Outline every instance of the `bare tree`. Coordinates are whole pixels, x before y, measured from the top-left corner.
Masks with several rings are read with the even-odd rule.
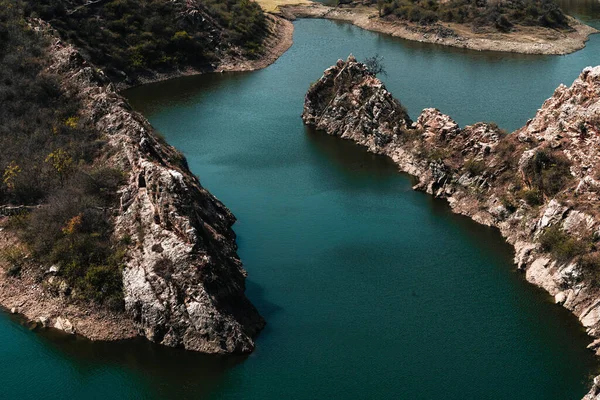
[[[387,73],[385,67],[383,63],[384,57],[379,55],[380,54],[376,54],[372,57],[369,57],[365,59],[364,63],[367,67],[374,75],[378,75],[380,74],[386,76],[387,76]]]

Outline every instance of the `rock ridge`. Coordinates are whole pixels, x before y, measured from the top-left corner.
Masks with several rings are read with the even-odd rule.
[[[120,204],[113,214],[114,234],[117,239],[129,238],[123,273],[125,311],[121,313],[95,309],[51,298],[36,284],[37,301],[22,300],[11,294],[0,295],[0,299],[5,307],[22,314],[30,320],[98,340],[115,340],[141,335],[156,343],[207,353],[248,353],[254,349],[254,338],[265,325],[265,321],[245,295],[245,280],[247,275],[237,254],[236,236],[232,229],[235,219],[230,210],[204,188],[190,171],[183,155],[159,137],[146,119],[134,111],[103,71],[88,63],[75,47],[53,37],[48,72],[60,77],[66,95],[77,97],[82,103],[81,117],[92,122],[93,126],[104,135],[107,145],[98,163],[111,165],[125,172],[127,183],[119,190]],[[47,34],[52,28],[39,20],[35,29]],[[13,284],[7,280],[0,286],[7,290],[24,283]]]
[[[307,92],[302,117],[307,125],[366,147],[368,151],[391,157],[401,170],[417,177],[418,181],[414,188],[447,200],[453,211],[470,217],[477,222],[498,228],[503,236],[515,249],[515,263],[529,282],[545,289],[560,304],[577,316],[589,335],[596,339],[589,347],[600,355],[600,292],[597,275],[600,267],[596,242],[600,236],[600,67],[586,68],[570,87],[561,85],[525,126],[509,135],[494,124],[480,123],[462,128],[450,117],[433,108],[425,109],[413,123],[403,107],[365,65],[351,56],[345,61],[341,60],[325,71],[323,75]],[[585,399],[600,399],[600,389],[595,385]]]

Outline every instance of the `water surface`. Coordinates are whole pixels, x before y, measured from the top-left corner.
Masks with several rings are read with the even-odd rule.
[[[544,292],[525,282],[512,263],[512,251],[497,232],[451,213],[445,203],[411,190],[412,181],[385,158],[371,155],[355,145],[304,128],[300,119],[304,93],[329,65],[352,52],[360,59],[378,53],[384,56],[387,69],[386,85],[406,106],[414,119],[423,107],[438,107],[464,125],[482,120],[494,121],[510,131],[522,125],[561,82],[570,84],[584,66],[599,64],[600,37],[592,37],[586,49],[568,56],[532,56],[475,52],[399,40],[329,21],[299,20],[295,24],[294,46],[272,66],[257,72],[193,77],[137,88],[126,93],[133,103],[188,158],[192,172],[239,217],[234,229],[238,235],[239,253],[249,273],[247,294],[269,322],[250,357],[208,357],[137,341],[115,344],[98,344],[50,333],[34,334],[5,315],[0,315],[1,398],[272,399],[356,398],[459,399],[576,399],[585,394],[590,374],[597,371],[597,364],[585,346],[590,342],[572,314],[553,304]],[[595,22],[596,10],[590,3],[577,12]]]

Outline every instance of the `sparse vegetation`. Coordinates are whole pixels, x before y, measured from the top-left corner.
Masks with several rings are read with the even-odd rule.
[[[18,245],[14,245],[7,247],[0,252],[0,256],[6,264],[5,272],[7,276],[12,277],[16,277],[20,275],[22,268],[25,263],[26,259],[26,253],[22,247]]]
[[[600,252],[595,252],[589,253],[582,256],[580,262],[581,269],[583,273],[585,278],[590,282],[592,286],[596,287],[600,287]]]
[[[566,187],[572,179],[570,171],[570,161],[560,152],[553,152],[547,149],[541,149],[536,152],[524,168],[524,172],[528,180],[529,185],[533,188],[548,196],[553,196]]]
[[[535,188],[533,189],[522,189],[517,193],[517,197],[523,199],[529,206],[535,207],[541,205],[544,201],[542,192]]]
[[[0,167],[3,172],[0,188],[0,198],[3,204],[24,205],[42,205],[30,214],[13,217],[8,227],[17,232],[37,262],[31,264],[44,269],[53,264],[60,265],[60,275],[73,287],[80,298],[118,308],[122,299],[120,246],[112,241],[111,209],[116,203],[116,193],[124,177],[120,171],[96,165],[98,155],[107,146],[90,121],[80,114],[81,106],[75,96],[65,96],[57,77],[46,71],[46,42],[26,25],[23,9],[24,3],[11,0],[0,0],[0,119],[0,144],[3,150],[0,154]],[[16,277],[24,266],[24,249],[16,247],[3,253],[3,257],[9,266],[7,273]]]
[[[576,237],[567,233],[558,226],[555,225],[548,228],[540,235],[539,240],[542,250],[551,254],[556,259],[563,262],[568,261],[578,256],[581,256],[591,250],[591,244],[588,240],[576,238]]]
[[[384,58],[378,54],[373,56],[366,59],[364,63],[367,67],[375,76],[380,75],[388,76],[384,64]]]
[[[567,19],[554,0],[508,0],[504,1],[472,0],[452,0],[448,2],[443,2],[436,0],[380,0],[376,2],[381,17],[391,16],[416,23],[427,25],[440,21],[466,24],[470,24],[475,31],[483,29],[491,29],[503,32],[508,32],[513,29],[514,25],[539,26],[557,29],[570,29]]]
[[[472,176],[477,176],[482,174],[485,170],[485,164],[482,160],[470,159],[465,162],[464,167],[467,172]]]
[[[194,0],[186,2],[178,2],[159,0],[113,0],[87,5],[85,0],[32,0],[26,2],[26,15],[41,17],[58,30],[62,37],[76,45],[92,62],[103,67],[114,80],[122,80],[125,74],[135,76],[142,75],[152,70],[163,72],[190,67],[200,68],[208,67],[219,58],[217,53],[231,45],[240,46],[249,57],[259,56],[263,39],[267,33],[266,17],[258,4],[249,0]]]

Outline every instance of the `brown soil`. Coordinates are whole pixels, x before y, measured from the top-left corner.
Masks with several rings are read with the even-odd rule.
[[[138,330],[131,319],[124,314],[111,312],[101,308],[70,301],[62,297],[49,294],[44,288],[40,280],[39,266],[29,265],[24,266],[20,276],[16,278],[8,277],[3,271],[8,267],[0,258],[0,307],[20,316],[25,320],[41,326],[40,318],[46,318],[49,326],[53,327],[58,317],[67,318],[73,326],[76,333],[89,339],[107,341],[127,339],[138,336]],[[293,24],[284,18],[268,14],[270,28],[273,34],[266,42],[263,56],[253,60],[246,59],[240,54],[231,56],[216,67],[216,72],[233,71],[250,71],[264,68],[276,61],[281,55],[292,46]],[[20,243],[13,233],[6,229],[7,217],[0,217],[0,251]],[[190,70],[158,75],[152,79],[143,80],[143,84],[184,76],[201,74],[213,71]],[[122,84],[120,88],[125,89],[126,85]]]

